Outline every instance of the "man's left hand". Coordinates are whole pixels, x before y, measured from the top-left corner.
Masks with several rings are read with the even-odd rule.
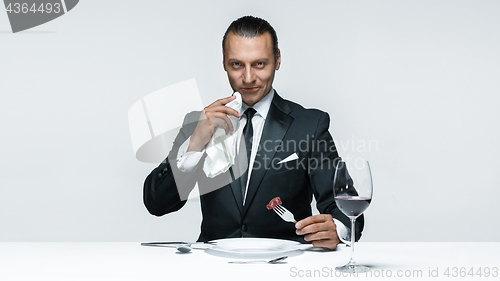
[[[320,247],[327,248],[333,251],[340,242],[341,242],[339,238],[336,230],[336,226],[330,214],[319,214],[312,216],[308,217],[296,223],[297,233],[299,235],[305,235],[304,239],[309,242],[312,242],[313,247]]]

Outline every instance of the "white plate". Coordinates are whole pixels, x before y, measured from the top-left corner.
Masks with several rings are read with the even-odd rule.
[[[215,245],[206,250],[207,253],[219,256],[234,257],[276,257],[287,254],[290,255],[296,255],[300,254],[298,250],[311,247],[311,245],[304,244],[294,241],[277,239],[261,238],[229,238],[227,239],[214,240]]]

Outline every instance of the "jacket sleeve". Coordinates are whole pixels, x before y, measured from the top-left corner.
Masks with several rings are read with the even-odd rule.
[[[143,190],[143,200],[146,208],[152,215],[159,216],[176,211],[183,207],[187,199],[180,200],[187,197],[194,187],[196,183],[196,169],[191,172],[182,172],[177,167],[177,154],[180,147],[194,131],[199,117],[199,113],[194,112],[186,115],[182,126],[173,144],[173,146],[167,158],[146,177]]]
[[[317,204],[317,208],[320,213],[327,214],[331,214],[336,219],[343,223],[346,227],[351,228],[351,224],[350,220],[337,206],[334,199],[333,188],[333,181],[336,165],[340,159],[332,137],[328,130],[330,121],[329,114],[322,112],[317,125],[313,140],[310,157],[310,170],[309,177]],[[356,227],[356,240],[360,239],[364,224],[364,218],[362,214],[356,220],[355,229]]]

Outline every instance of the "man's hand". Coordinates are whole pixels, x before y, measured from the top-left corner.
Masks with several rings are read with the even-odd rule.
[[[336,230],[336,226],[330,214],[320,214],[308,217],[296,223],[297,233],[299,235],[305,235],[304,239],[309,242],[312,242],[313,247],[320,247],[327,248],[333,250],[336,248],[337,244],[341,242],[339,238]]]
[[[201,151],[205,145],[209,142],[214,132],[217,127],[223,127],[227,134],[229,131],[233,131],[234,129],[230,120],[227,115],[232,115],[239,118],[242,116],[237,111],[224,105],[235,99],[235,96],[230,96],[216,101],[203,109],[198,123],[192,136],[191,137],[189,146],[187,151]]]

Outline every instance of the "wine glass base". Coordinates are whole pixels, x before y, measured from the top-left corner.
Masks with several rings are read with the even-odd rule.
[[[369,271],[370,270],[369,267],[368,267],[354,263],[352,264],[350,263],[343,266],[336,267],[336,271],[342,272],[345,273],[364,273]]]

